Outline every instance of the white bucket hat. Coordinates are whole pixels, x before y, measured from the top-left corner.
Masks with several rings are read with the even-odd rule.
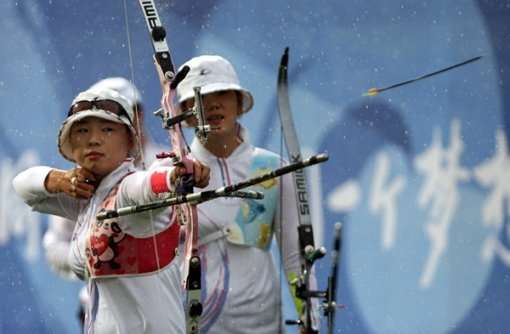
[[[123,111],[119,114],[107,110],[99,109],[94,106],[90,109],[80,111],[74,114],[69,115],[67,119],[61,125],[57,143],[59,150],[63,157],[70,161],[75,162],[72,156],[72,150],[70,140],[70,132],[73,124],[88,117],[96,117],[118,123],[125,124],[130,130],[134,144],[132,149],[129,153],[131,157],[136,157],[139,152],[139,148],[138,141],[136,137],[136,132],[132,124],[134,114],[129,102],[126,98],[115,91],[111,89],[90,89],[77,95],[72,102],[71,108],[77,103],[83,101],[88,101],[92,102],[97,101],[108,100],[116,102],[122,107]]]
[[[142,104],[142,98],[140,93],[136,86],[130,81],[125,78],[121,77],[109,77],[99,81],[91,86],[88,90],[111,89],[116,91],[127,99],[131,107],[134,108],[136,104]]]
[[[190,70],[184,80],[181,81],[177,87],[178,105],[189,99],[194,97],[194,87],[201,87],[201,94],[205,94],[227,90],[235,90],[240,92],[243,97],[243,104],[242,109],[244,113],[250,110],[254,104],[252,95],[249,91],[240,86],[239,80],[233,67],[225,58],[215,55],[203,55],[191,59],[181,66],[179,70],[185,66],[189,66]]]

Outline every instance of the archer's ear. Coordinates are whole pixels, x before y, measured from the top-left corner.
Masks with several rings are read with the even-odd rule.
[[[237,101],[237,115],[238,117],[242,115],[243,113],[243,95],[238,91],[236,91]]]
[[[126,126],[126,129],[128,141],[128,152],[133,152],[136,144],[137,146],[137,141],[134,135],[132,134],[130,129]],[[128,153],[128,155],[132,155],[130,154]],[[139,136],[139,134],[136,135]]]
[[[134,148],[135,143],[133,139],[133,136],[129,136],[129,148],[131,152]]]

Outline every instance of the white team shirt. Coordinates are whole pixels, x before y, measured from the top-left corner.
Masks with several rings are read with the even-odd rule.
[[[97,334],[108,333],[185,333],[185,322],[180,285],[181,281],[179,256],[172,263],[157,273],[131,277],[97,278],[88,281],[92,309],[90,316],[93,321],[88,328],[88,332]],[[44,181],[51,168],[47,167],[34,167],[19,174],[12,183],[18,194],[36,211],[61,216],[76,222],[71,246],[70,265],[77,276],[84,277],[86,258],[84,253],[86,237],[90,224],[95,222],[95,218],[104,199],[115,184],[127,173],[136,170],[131,161],[127,161],[103,179],[92,198],[87,201],[78,201],[63,194],[51,194],[44,189]],[[124,231],[138,237],[147,237],[164,229],[167,225],[171,207],[151,213],[143,213],[121,217],[118,222]],[[130,175],[123,180],[117,199],[118,207],[157,200],[159,196],[150,191],[150,172],[139,172]]]
[[[300,269],[299,255],[297,206],[292,178],[289,174],[281,178],[283,182],[281,193],[274,217],[274,232],[279,245],[284,272],[278,271],[272,253],[258,248],[236,245],[228,242],[224,237],[201,246],[203,312],[201,323],[201,333],[246,333],[271,334],[284,332],[280,296],[280,279],[287,281],[288,274],[292,271],[298,274]],[[208,165],[211,170],[210,184],[204,190],[214,189],[243,181],[249,177],[248,172],[251,160],[257,149],[251,145],[248,134],[243,127],[239,125],[239,136],[243,143],[227,158],[219,158],[209,153],[195,137],[190,149],[193,157]],[[199,217],[199,237],[202,238],[235,221],[241,202],[239,198],[218,198],[198,205]]]

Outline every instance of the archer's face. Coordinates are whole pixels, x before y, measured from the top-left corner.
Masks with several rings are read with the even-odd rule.
[[[95,117],[88,117],[78,122],[74,123],[71,129],[71,140],[72,154],[75,161],[81,166],[101,178],[113,171],[128,157],[128,154],[133,145],[130,133],[126,125],[109,121]]]
[[[206,124],[210,125],[212,130],[209,134],[209,140],[213,140],[216,138],[228,138],[233,136],[236,137],[237,126],[236,128],[237,119],[242,113],[242,97],[235,90],[226,90],[202,95],[203,108]],[[184,107],[188,109],[194,106],[194,99],[191,99],[185,102]],[[188,123],[193,126],[197,125],[196,119],[190,119]]]

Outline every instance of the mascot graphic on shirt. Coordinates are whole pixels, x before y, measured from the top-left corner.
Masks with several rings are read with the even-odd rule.
[[[108,263],[111,269],[118,269],[121,267],[119,263],[115,262],[115,259],[119,253],[118,245],[125,237],[125,233],[123,233],[116,221],[97,221],[96,226],[93,230],[93,234],[90,239],[91,245],[91,254],[95,259],[93,266],[96,269],[100,269],[103,263]]]

